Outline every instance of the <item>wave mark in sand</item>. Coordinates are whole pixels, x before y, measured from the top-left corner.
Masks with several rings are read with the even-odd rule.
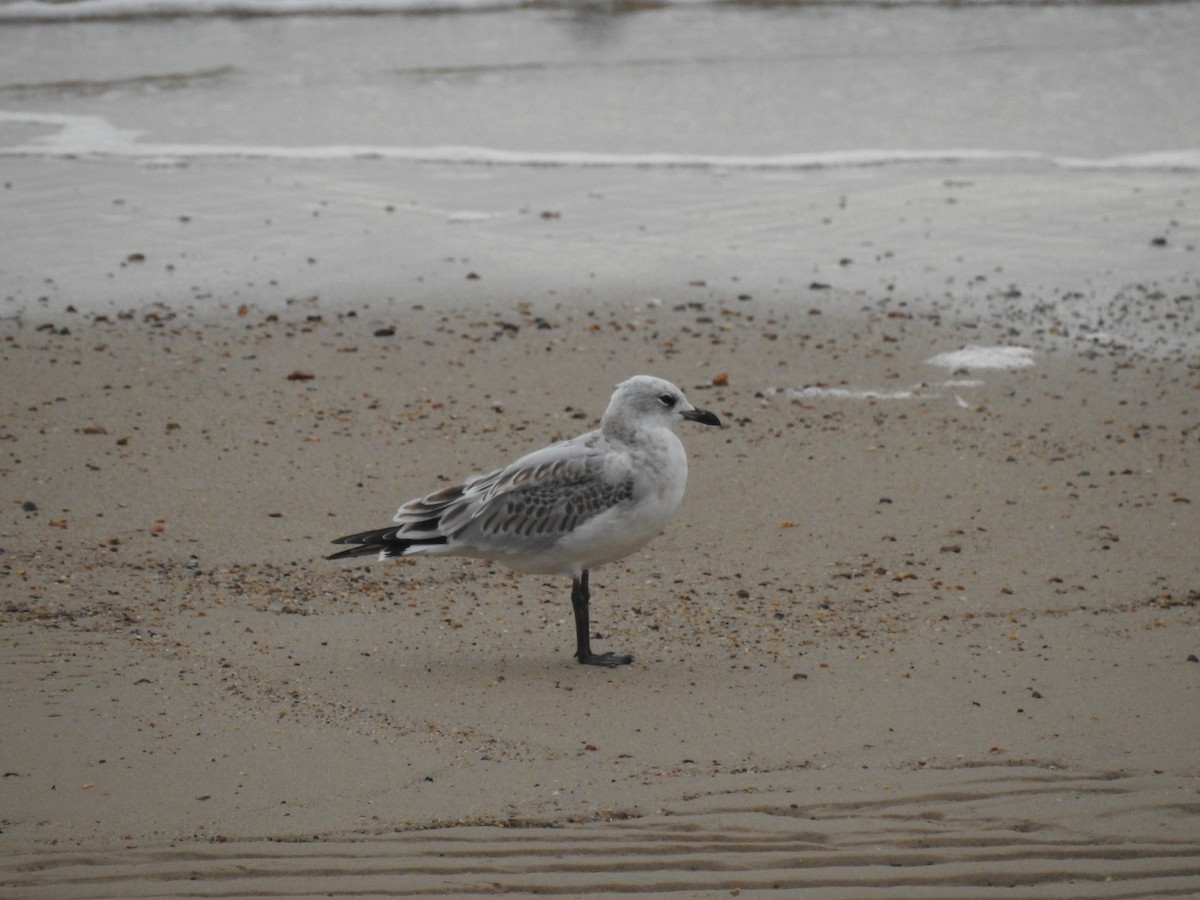
[[[816,803],[814,790],[746,789],[684,802],[673,813],[638,819],[563,825],[499,823],[356,836],[193,841],[104,852],[55,851],[8,858],[0,869],[0,882],[27,897],[120,897],[197,895],[286,896],[302,894],[420,896],[604,894],[655,895],[816,889],[823,898],[864,897],[975,898],[1021,896],[1112,898],[1192,896],[1200,889],[1200,843],[1194,787],[1167,776],[1076,775],[1033,764],[1009,767],[959,762],[947,769],[930,768],[904,774],[903,782],[921,790],[876,793]]]

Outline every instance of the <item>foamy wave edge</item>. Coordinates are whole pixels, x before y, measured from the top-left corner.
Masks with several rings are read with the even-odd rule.
[[[0,6],[0,21],[32,23],[148,18],[203,17],[249,17],[315,15],[348,15],[456,12],[513,8],[530,5],[529,0],[75,0],[71,2],[50,2],[46,0],[20,0]]]
[[[984,162],[1047,164],[1064,169],[1097,170],[1147,170],[1200,171],[1200,149],[1144,153],[1097,159],[1055,156],[1039,152],[974,149],[919,150],[877,149],[767,155],[725,155],[654,153],[605,153],[570,151],[519,151],[463,146],[416,147],[335,145],[319,146],[194,145],[142,143],[137,132],[118,129],[100,116],[44,114],[0,111],[0,127],[6,123],[54,127],[58,131],[25,144],[0,148],[0,157],[67,158],[116,158],[165,163],[204,159],[289,160],[303,161],[384,160],[415,163],[542,168],[635,168],[728,170],[793,170],[878,167],[893,165],[945,164]]]
[[[526,8],[575,9],[580,5],[576,0],[68,0],[17,0],[0,6],[0,22],[16,22],[32,24],[95,20],[189,17],[267,17],[449,13]],[[871,6],[875,5],[954,6],[1028,5],[1031,0],[608,0],[593,6],[617,12],[692,5],[724,5],[776,7],[780,5],[809,6]],[[1044,5],[1073,4],[1080,0],[1037,0]]]

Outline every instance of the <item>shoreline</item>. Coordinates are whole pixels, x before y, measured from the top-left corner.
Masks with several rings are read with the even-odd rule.
[[[19,221],[0,316],[65,326],[93,317],[230,319],[241,313],[287,317],[361,315],[396,328],[414,308],[503,310],[523,304],[563,311],[618,306],[635,316],[659,302],[736,306],[747,296],[770,305],[849,317],[890,313],[1006,332],[1010,342],[1066,341],[1083,353],[1114,348],[1183,358],[1196,353],[1197,236],[1181,213],[1195,184],[1173,173],[1040,173],[1023,169],[942,167],[727,177],[720,173],[470,169],[354,163],[346,170],[305,164],[271,176],[262,164],[218,165],[223,186],[214,196],[211,163],[133,171],[110,162],[69,163],[21,160],[5,192]],[[71,195],[69,214],[47,198],[50,183],[67,177],[54,191]]]

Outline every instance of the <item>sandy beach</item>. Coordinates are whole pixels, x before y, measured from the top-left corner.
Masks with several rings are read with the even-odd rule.
[[[770,161],[772,131],[754,136],[753,160],[729,156],[737,129],[716,131],[704,158],[685,156],[696,139],[683,135],[666,161],[611,156],[464,159],[387,150],[335,153],[292,120],[268,150],[252,116],[235,117],[248,133],[201,139],[217,127],[219,104],[202,106],[211,121],[166,116],[193,91],[240,104],[266,83],[232,35],[281,33],[278,47],[350,45],[387,20],[215,20],[145,29],[160,62],[174,28],[203,35],[177,66],[199,76],[132,87],[111,53],[102,88],[40,87],[9,73],[0,120],[0,896],[800,896],[823,898],[1190,897],[1200,892],[1200,184],[1186,152],[1157,163],[1149,136],[1200,149],[1200,122],[1177,115],[1177,94],[1114,93],[1125,129],[1050,128],[1020,132],[1040,152]],[[596,424],[614,384],[638,372],[665,376],[720,416],[721,428],[681,433],[690,461],[689,488],[673,526],[623,562],[592,573],[597,644],[636,656],[620,671],[576,666],[568,582],[516,574],[480,561],[327,562],[332,538],[388,523],[396,505]],[[466,57],[449,75],[417,59],[404,77],[431,93],[417,105],[431,119],[446,85],[484,107],[507,78],[574,79],[603,96],[630,73],[663,82],[693,77],[628,59],[542,68],[513,57],[562,24],[554,13],[497,14],[493,20],[416,17],[416,48],[427,30],[473,34]],[[807,99],[818,114],[863,94],[890,72],[908,97],[923,83],[908,67],[974,70],[976,34],[944,11],[814,13],[827,32],[886,47],[890,28],[933,43],[944,30],[945,57],[882,56],[868,83]],[[1078,10],[1020,11],[1003,59],[1041,60],[1043,76],[1077,26]],[[1153,57],[1154,43],[1086,58],[1114,83],[1136,69],[1138,85],[1196,66],[1192,41]],[[1139,32],[1179,33],[1190,6],[1103,9],[1088,39]],[[616,51],[634,58],[632,23],[682,17],[699,33],[724,11],[653,12],[618,21],[628,29]],[[1094,70],[1063,65],[1056,103],[1078,89],[1106,93]],[[738,79],[761,69],[701,58],[731,76],[715,93],[733,111]],[[869,147],[869,114],[828,141],[843,149]],[[62,26],[120,46],[126,22]],[[1008,134],[1019,132],[1031,100],[1013,84]],[[758,11],[736,20],[751,38],[776,39]],[[974,94],[938,100],[947,130]],[[856,58],[833,53],[821,63],[850,79]],[[517,128],[500,110],[479,127]],[[494,71],[470,54],[504,56]]]
[[[278,317],[247,311],[207,322],[150,311],[127,319],[4,324],[4,507],[5,887],[14,896],[133,896],[174,892],[196,877],[243,893],[376,890],[381,894],[648,889],[695,891],[818,886],[829,895],[988,896],[991,886],[1029,885],[1030,897],[1189,893],[1197,884],[1197,592],[1196,369],[1189,362],[1039,349],[1028,369],[947,372],[924,361],[990,335],[884,312],[851,319],[787,311],[693,287],[696,300],[651,305],[406,312],[402,321],[365,315]],[[601,672],[573,665],[567,584],[463,560],[350,565],[322,561],[332,536],[385,522],[400,499],[594,424],[613,382],[635,370],[668,374],[727,422],[721,432],[687,433],[692,481],[677,523],[647,550],[595,574],[594,625],[607,643],[636,653],[630,670]],[[850,396],[790,391],[807,384],[850,390]]]

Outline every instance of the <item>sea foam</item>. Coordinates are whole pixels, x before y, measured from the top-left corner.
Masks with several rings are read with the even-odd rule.
[[[231,16],[359,15],[368,14],[448,12],[512,8],[529,5],[521,0],[76,0],[72,2],[48,2],[44,0],[19,0],[0,6],[0,21],[47,23],[67,21],[200,16]]]
[[[968,345],[959,350],[940,353],[927,360],[927,364],[945,368],[958,369],[1013,369],[1029,367],[1035,365],[1033,349],[1019,346],[990,346]]]
[[[577,11],[583,6],[594,11],[638,9],[696,5],[744,5],[744,0],[639,0],[634,4],[613,0],[593,0],[585,5],[573,0],[69,0],[18,0],[0,5],[0,21],[35,23],[50,23],[71,21],[203,16],[214,17],[416,14],[470,12],[531,7]],[[877,6],[877,0],[815,0],[831,6]],[[947,6],[959,7],[974,4],[991,7],[1005,0],[940,0]],[[939,0],[897,0],[921,6],[939,5]],[[814,0],[790,0],[796,6],[814,6]],[[1015,5],[1024,5],[1025,0],[1007,0]],[[775,0],[775,5],[787,5],[788,0]]]
[[[1068,169],[1124,169],[1200,171],[1200,150],[1185,150],[1090,159],[1056,156],[1039,152],[980,149],[861,149],[825,152],[751,155],[656,153],[609,153],[578,151],[521,151],[469,146],[439,146],[423,147],[372,145],[275,146],[267,145],[158,143],[140,140],[140,132],[117,128],[102,116],[0,111],[0,136],[4,123],[52,127],[58,130],[26,143],[0,147],[0,156],[56,158],[103,157],[161,161],[183,161],[200,158],[322,160],[371,159],[483,166],[641,168],[729,170],[796,170],[879,167],[893,165],[947,164],[980,162],[1033,163]]]

